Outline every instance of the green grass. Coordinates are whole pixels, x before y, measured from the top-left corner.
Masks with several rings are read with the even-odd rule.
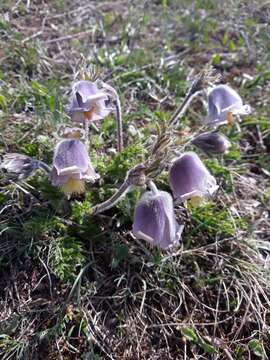
[[[116,127],[113,114],[98,124],[99,132],[91,130],[90,157],[102,180],[93,185],[88,185],[86,196],[66,200],[59,189],[53,187],[43,172],[39,171],[28,179],[20,182],[0,172],[0,278],[1,288],[0,359],[170,359],[267,359],[270,355],[268,322],[270,305],[269,250],[269,221],[267,215],[269,204],[269,115],[269,39],[264,35],[270,11],[259,2],[238,2],[225,5],[220,1],[189,0],[135,1],[131,7],[121,2],[81,1],[79,8],[72,1],[24,2],[5,0],[0,4],[0,156],[8,152],[20,152],[51,164],[58,124],[70,121],[65,112],[71,85],[83,63],[99,66],[102,78],[118,90],[123,108],[125,150],[116,155]],[[233,144],[228,153],[217,158],[199,154],[220,185],[220,189],[210,201],[197,208],[176,206],[177,220],[185,225],[181,247],[173,253],[161,251],[133,238],[130,233],[134,207],[144,189],[132,189],[114,208],[94,217],[90,214],[93,206],[109,198],[121,184],[130,168],[148,158],[148,149],[156,134],[168,120],[185,95],[191,77],[210,61],[222,75],[222,80],[237,89],[254,110],[240,125],[221,129]],[[178,130],[191,136],[199,128],[201,119],[205,114],[201,101],[195,100],[189,108]],[[160,189],[170,191],[166,171],[155,180]]]

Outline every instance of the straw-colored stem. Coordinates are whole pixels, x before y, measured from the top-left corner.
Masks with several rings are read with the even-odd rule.
[[[169,121],[169,125],[170,127],[174,127],[176,126],[178,121],[184,114],[186,110],[190,104],[193,99],[197,96],[199,92],[192,93],[190,90],[185,97],[183,101],[180,105],[176,110],[172,116],[171,120]]]
[[[90,123],[90,119],[87,117],[85,117],[84,121],[85,137],[85,145],[88,152],[89,152],[90,144],[89,134],[90,134],[89,128]]]

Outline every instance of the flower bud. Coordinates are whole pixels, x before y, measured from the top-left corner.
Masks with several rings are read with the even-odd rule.
[[[5,155],[4,154],[3,160],[0,166],[0,167],[8,173],[15,176],[20,180],[26,179],[28,177],[36,170],[40,167],[45,168],[43,167],[47,167],[46,171],[49,167],[46,164],[30,157],[26,155],[15,153],[10,153]]]
[[[222,154],[226,153],[231,145],[231,144],[227,138],[223,135],[219,133],[215,132],[211,132],[207,133],[204,133],[198,136],[193,140],[192,139],[192,144],[194,145],[208,154]]]
[[[184,201],[190,199],[196,199],[206,197],[213,194],[218,187],[215,179],[210,173],[196,153],[191,152],[187,152],[178,158],[173,164],[170,170],[169,177],[170,184],[175,198],[179,201]]]

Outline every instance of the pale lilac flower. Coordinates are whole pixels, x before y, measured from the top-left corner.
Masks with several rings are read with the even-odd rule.
[[[251,109],[249,105],[243,105],[243,101],[237,92],[233,89],[227,85],[219,85],[210,89],[208,95],[208,115],[206,118],[206,123],[214,126],[218,126],[223,124],[232,123],[233,120],[232,115],[246,115],[251,113]]]
[[[173,206],[173,201],[171,195],[165,191],[149,191],[143,194],[135,209],[133,227],[133,233],[136,238],[145,240],[150,244],[165,250],[179,244],[183,227],[176,222]]]
[[[215,178],[213,177],[200,159],[196,153],[191,152],[187,152],[178,158],[173,164],[170,170],[169,177],[170,184],[175,198],[179,201],[183,201],[193,199],[195,204],[198,200],[213,194],[218,188]]]
[[[95,171],[90,161],[85,145],[80,141],[76,139],[66,139],[68,140],[63,140],[58,143],[55,149],[53,161],[53,166],[51,174],[51,179],[52,185],[61,187],[64,192],[68,195],[75,193],[83,193],[85,189],[85,182],[89,182],[93,183],[100,177]]]
[[[207,133],[204,133],[198,136],[193,140],[192,139],[192,144],[199,148],[208,154],[222,154],[226,153],[231,145],[230,141],[223,135],[217,132],[211,132]]]
[[[0,165],[0,168],[7,172],[8,173],[15,176],[20,180],[26,179],[28,177],[36,170],[40,168],[41,169],[46,170],[44,171],[49,172],[50,170],[49,166],[43,162],[32,158],[26,155],[15,153],[10,153],[3,156],[3,160]]]
[[[69,112],[73,121],[81,123],[84,123],[85,119],[92,121],[103,119],[105,117],[112,111],[112,108],[106,105],[106,101],[109,101],[109,96],[103,89],[99,89],[96,82],[86,81],[88,80],[77,81],[73,86],[72,91],[71,101],[69,109]]]

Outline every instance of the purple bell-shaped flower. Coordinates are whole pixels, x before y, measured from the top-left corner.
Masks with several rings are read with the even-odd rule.
[[[134,215],[133,232],[136,238],[145,240],[150,244],[165,250],[169,249],[174,246],[178,245],[181,237],[183,226],[178,224],[175,217],[172,198],[170,194],[166,192],[157,190],[154,185],[151,191],[144,193],[136,206]]]
[[[99,89],[96,82],[86,81],[88,80],[77,81],[73,86],[72,91],[71,104],[70,102],[69,112],[73,121],[81,123],[84,123],[85,119],[92,121],[103,119],[105,117],[112,111],[112,108],[106,105],[106,101],[109,100],[108,94],[105,93],[104,89]]]
[[[219,85],[209,90],[208,97],[208,115],[206,118],[206,123],[210,125],[217,126],[224,124],[233,124],[233,115],[246,115],[251,113],[251,109],[249,105],[243,105],[243,101],[237,92],[233,89],[227,85]]]
[[[173,164],[170,170],[169,177],[170,185],[172,189],[175,199],[178,201],[192,200],[191,202],[195,205],[202,199],[211,195],[216,191],[218,187],[215,179],[210,173],[196,153],[191,152],[187,152],[178,158]]]
[[[93,183],[100,177],[95,171],[92,165],[85,146],[82,142],[76,139],[67,139],[59,142],[55,149],[53,161],[53,166],[50,178],[51,178],[52,185],[61,187],[65,194],[69,196],[74,193],[83,193],[85,189],[85,182],[89,182]]]
[[[222,154],[226,153],[231,145],[230,141],[223,135],[217,132],[207,132],[209,133],[204,133],[198,136],[194,139],[192,140],[192,144],[194,145],[208,154]]]

